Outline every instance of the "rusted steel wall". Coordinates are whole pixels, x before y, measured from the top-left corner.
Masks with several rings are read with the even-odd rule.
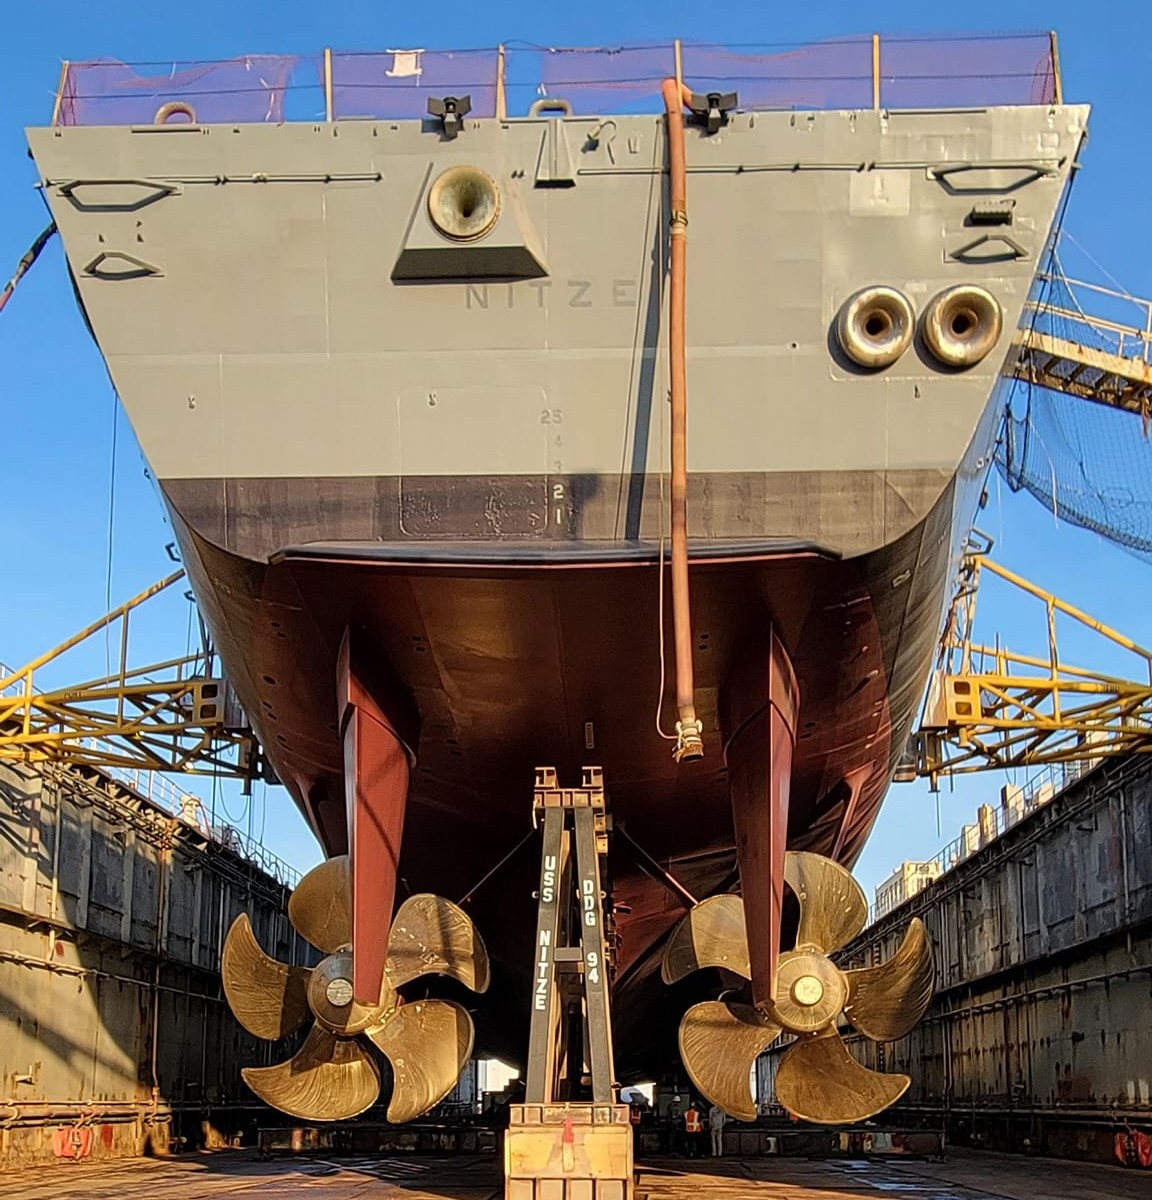
[[[840,959],[844,966],[871,965],[893,954],[912,915],[925,920],[936,950],[937,993],[931,1011],[910,1037],[885,1046],[853,1038],[853,1053],[872,1068],[907,1072],[914,1082],[898,1112],[945,1121],[953,1138],[1011,1150],[1034,1148],[1068,1156],[1111,1159],[1115,1133],[1127,1122],[1152,1132],[1152,757],[1103,764],[864,932]],[[769,1086],[772,1061],[762,1071]]]
[[[0,765],[0,1168],[57,1157],[108,1156],[165,1151],[173,1137],[212,1139],[250,1123],[258,1113],[240,1079],[239,1067],[283,1057],[283,1048],[255,1040],[241,1030],[222,1000],[217,970],[222,939],[235,915],[246,909],[264,946],[285,961],[305,961],[309,950],[286,922],[286,890],[259,870],[174,817],[93,770],[39,772]]]

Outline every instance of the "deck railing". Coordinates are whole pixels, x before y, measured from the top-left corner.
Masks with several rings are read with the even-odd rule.
[[[1033,296],[1028,305],[1028,322],[1033,329],[1126,359],[1138,360],[1152,366],[1152,302],[1116,289],[1067,277],[1057,269],[1037,274]]]
[[[908,873],[885,881],[876,889],[874,901],[869,910],[869,925],[898,908],[925,887],[951,871],[1077,782],[1098,764],[1098,759],[1083,759],[1048,765],[1032,775],[1021,785],[1008,784],[1002,789],[1000,805],[981,805],[974,823],[965,825],[961,833],[930,859],[902,865],[913,868],[914,888],[908,889]]]
[[[612,47],[558,48],[509,43],[488,49],[442,50],[408,49],[287,56],[257,55],[217,62],[125,63],[114,60],[63,63],[53,114],[53,125],[151,125],[182,121],[204,124],[419,119],[426,116],[429,97],[470,96],[472,117],[526,117],[534,102],[546,97],[566,99],[578,115],[661,112],[660,82],[676,72],[678,57],[685,82],[698,94],[736,92],[742,110],[948,109],[1061,103],[1062,87],[1054,32],[945,38],[859,36],[805,45],[781,44],[733,45],[685,42]]]
[[[182,789],[176,781],[162,773],[143,769],[108,766],[100,769],[137,794],[198,830],[211,841],[253,864],[285,887],[292,888],[300,881],[300,872],[270,850],[255,836],[225,822],[212,823],[206,807],[199,797]]]

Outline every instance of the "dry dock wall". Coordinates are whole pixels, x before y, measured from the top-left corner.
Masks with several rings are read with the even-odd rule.
[[[284,1048],[252,1039],[237,1025],[223,1001],[217,972],[222,939],[235,915],[247,909],[262,944],[283,961],[306,961],[310,950],[287,924],[285,886],[198,830],[94,769],[37,771],[0,765],[0,1169],[61,1157],[106,1157],[167,1151],[175,1138],[195,1142],[247,1127],[261,1115],[239,1077],[240,1066],[285,1058]]]
[[[884,1046],[856,1038],[852,1052],[872,1068],[909,1073],[914,1083],[894,1119],[942,1122],[953,1140],[989,1147],[1112,1161],[1115,1133],[1127,1124],[1152,1133],[1152,755],[1102,764],[866,930],[841,956],[842,966],[862,966],[885,960],[894,952],[912,916],[924,919],[935,946],[937,995],[927,1017],[908,1038]],[[774,1056],[768,1055],[761,1074],[769,1088]]]

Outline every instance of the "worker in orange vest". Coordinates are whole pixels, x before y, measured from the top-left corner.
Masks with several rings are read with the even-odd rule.
[[[700,1155],[701,1149],[700,1141],[703,1130],[701,1115],[693,1101],[689,1100],[688,1106],[684,1113],[684,1123],[686,1146],[686,1152],[689,1157],[696,1157]]]
[[[632,1102],[629,1107],[629,1119],[631,1127],[633,1149],[634,1155],[638,1152],[639,1138],[638,1139],[639,1128],[642,1120],[643,1112],[640,1103]]]

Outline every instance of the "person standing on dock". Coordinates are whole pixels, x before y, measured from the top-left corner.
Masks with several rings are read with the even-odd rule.
[[[713,1157],[723,1157],[723,1132],[726,1120],[726,1112],[719,1106],[713,1103],[708,1113],[708,1121],[711,1138],[711,1152]]]
[[[682,1152],[683,1131],[682,1126],[682,1113],[678,1096],[669,1105],[666,1111],[666,1141],[665,1148],[666,1152],[673,1154],[678,1154]]]
[[[701,1115],[694,1102],[690,1100],[684,1114],[685,1150],[688,1157],[697,1157],[701,1156],[700,1140],[703,1128]]]

